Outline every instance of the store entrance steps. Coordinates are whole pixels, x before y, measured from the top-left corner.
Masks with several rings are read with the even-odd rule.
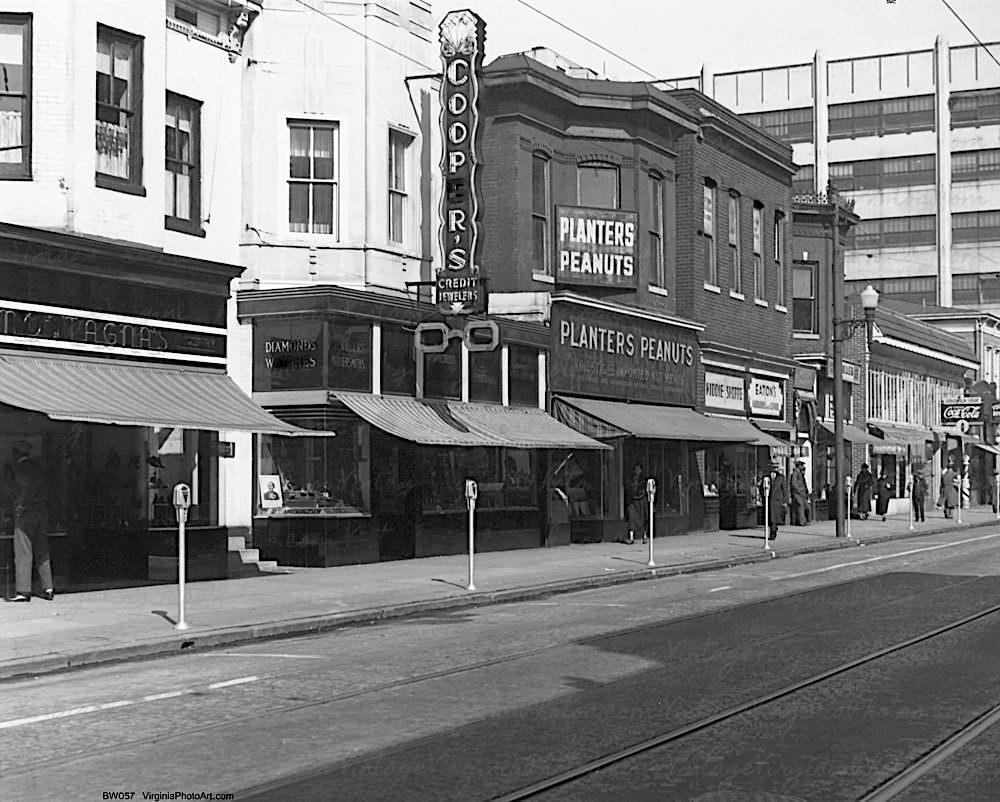
[[[261,560],[258,548],[246,548],[246,539],[242,536],[228,536],[228,576],[231,578],[258,575],[262,573],[285,573],[278,565],[276,560]]]

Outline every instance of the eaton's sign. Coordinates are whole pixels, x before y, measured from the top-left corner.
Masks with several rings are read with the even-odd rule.
[[[479,202],[476,184],[480,133],[479,97],[486,23],[469,9],[448,13],[441,22],[439,33],[443,71],[441,87],[441,123],[443,140],[442,169],[444,175],[440,232],[443,266],[436,274],[436,302],[440,312],[450,315],[467,315],[485,309],[485,295],[481,287],[478,257],[478,226]]]
[[[636,212],[580,207],[556,206],[557,236],[556,246],[556,283],[563,285],[578,285],[633,289],[637,287],[637,267],[638,259],[637,216]]]

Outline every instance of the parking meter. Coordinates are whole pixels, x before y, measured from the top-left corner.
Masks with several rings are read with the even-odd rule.
[[[649,552],[647,565],[650,567],[655,567],[653,556],[654,523],[655,517],[654,503],[656,491],[656,481],[654,477],[648,477],[646,484],[646,493],[649,506],[648,515],[648,536]]]
[[[465,479],[465,495],[468,511],[468,537],[469,545],[468,590],[476,590],[474,579],[474,555],[475,551],[474,544],[474,515],[476,503],[478,496],[478,485],[476,481],[471,479]]]
[[[189,509],[191,505],[191,491],[189,486],[183,483],[179,483],[174,487],[173,494],[173,503],[176,513],[178,522],[186,522]]]
[[[656,486],[656,479],[651,477],[647,479],[646,488],[646,493],[648,501],[651,503],[655,500]]]
[[[769,476],[764,476],[762,480],[762,501],[764,516],[764,535],[765,551],[770,551],[770,523],[769,518],[770,514],[769,501],[771,480]]]
[[[478,496],[478,485],[476,481],[471,479],[465,479],[465,497],[467,501],[467,505],[470,509],[475,507]]]
[[[175,509],[179,526],[178,537],[178,620],[174,629],[185,630],[189,628],[185,618],[185,582],[186,560],[186,539],[185,526],[191,503],[191,491],[189,485],[182,483],[177,483],[173,491],[173,505]]]

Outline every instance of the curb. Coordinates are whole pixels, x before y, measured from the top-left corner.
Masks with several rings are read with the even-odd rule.
[[[0,664],[0,681],[64,672],[87,667],[180,654],[185,652],[245,644],[253,641],[285,638],[404,618],[431,612],[449,611],[538,599],[575,591],[705,572],[781,559],[804,554],[824,552],[998,525],[1000,521],[990,521],[939,528],[931,528],[874,536],[861,541],[852,538],[812,544],[778,552],[759,551],[755,553],[695,562],[637,568],[560,580],[547,583],[480,592],[371,608],[263,623],[232,626],[174,635],[143,642],[105,648],[87,649],[68,654],[26,658]]]

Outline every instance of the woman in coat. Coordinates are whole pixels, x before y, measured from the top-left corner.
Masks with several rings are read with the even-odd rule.
[[[861,468],[855,483],[855,487],[856,507],[862,519],[867,519],[871,511],[871,504],[874,485],[874,479],[870,471],[868,464],[862,464]]]
[[[949,459],[947,468],[942,475],[940,492],[938,506],[944,507],[944,518],[951,518],[953,509],[958,506],[959,500],[959,488],[960,478],[954,469],[954,465],[953,461]]]
[[[893,488],[893,484],[883,471],[876,481],[875,486],[876,506],[875,511],[877,515],[881,516],[882,521],[886,520],[889,502],[892,496]]]
[[[921,469],[914,468],[911,486],[911,495],[914,513],[914,520],[917,522],[925,522],[925,501],[928,489],[928,484]]]

